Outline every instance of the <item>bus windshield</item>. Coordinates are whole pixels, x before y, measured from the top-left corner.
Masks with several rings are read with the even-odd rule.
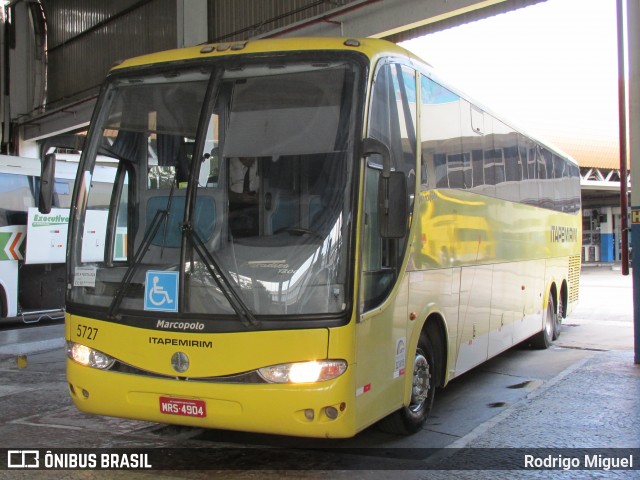
[[[334,57],[284,60],[280,56],[277,61],[249,61],[245,63],[185,64],[178,68],[125,71],[113,75],[102,96],[80,168],[76,190],[76,213],[70,237],[75,247],[69,259],[70,290],[67,301],[106,318],[161,316],[228,319],[236,315],[248,325],[273,316],[335,316],[349,309],[350,242],[353,236],[352,207],[354,185],[356,105],[359,72],[357,63]],[[91,188],[96,158],[113,158],[118,170],[107,210]]]

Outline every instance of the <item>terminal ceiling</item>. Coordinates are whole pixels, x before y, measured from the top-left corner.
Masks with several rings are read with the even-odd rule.
[[[312,35],[386,38],[397,42],[544,1],[539,0],[186,0],[18,0],[13,0],[7,10],[9,77],[10,94],[3,105],[5,121],[1,146],[6,153],[19,153],[19,145],[29,145],[37,141],[51,147],[53,142],[75,146],[74,136],[59,134],[81,128],[88,123],[100,84],[109,68],[118,60],[150,52],[191,45],[276,36],[308,36]]]

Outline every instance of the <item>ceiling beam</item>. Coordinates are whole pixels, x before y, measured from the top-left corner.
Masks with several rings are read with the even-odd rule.
[[[258,37],[327,36],[364,37],[385,38],[399,33],[467,14],[471,12],[503,4],[506,12],[513,7],[508,5],[514,0],[362,0],[347,4],[318,16],[283,27],[263,34]]]

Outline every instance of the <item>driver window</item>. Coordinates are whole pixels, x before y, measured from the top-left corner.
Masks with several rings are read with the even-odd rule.
[[[388,145],[391,156],[391,169],[404,173],[407,179],[410,211],[396,213],[400,215],[406,215],[409,222],[415,185],[416,151],[417,147],[415,127],[416,119],[416,74],[413,70],[398,64],[389,63],[381,66],[378,70],[374,83],[370,107],[369,136],[377,139]],[[382,172],[382,160],[373,154],[368,160],[366,171],[366,178],[364,207],[362,280],[363,284],[361,303],[363,311],[379,306],[386,298],[393,287],[403,261],[407,237],[396,239],[381,238],[378,226],[378,180]]]

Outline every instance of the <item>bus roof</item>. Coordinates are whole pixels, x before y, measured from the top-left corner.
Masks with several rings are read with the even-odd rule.
[[[423,62],[408,51],[391,42],[385,40],[369,38],[313,37],[265,39],[209,44],[154,53],[128,59],[115,66],[113,70],[130,67],[177,61],[184,60],[211,58],[236,55],[261,53],[324,50],[358,51],[372,58],[381,54],[391,54]]]
[[[503,122],[515,130],[527,136],[578,166],[576,160],[551,143],[527,132],[527,130],[520,127],[454,87],[438,75],[434,68],[426,61],[406,49],[386,40],[371,38],[323,37],[293,37],[284,38],[261,39],[208,44],[192,47],[169,50],[136,57],[124,61],[114,67],[112,71],[128,68],[154,65],[171,62],[249,54],[254,54],[280,52],[295,52],[319,50],[350,51],[358,51],[374,62],[380,57],[389,56],[406,60],[434,80]]]

